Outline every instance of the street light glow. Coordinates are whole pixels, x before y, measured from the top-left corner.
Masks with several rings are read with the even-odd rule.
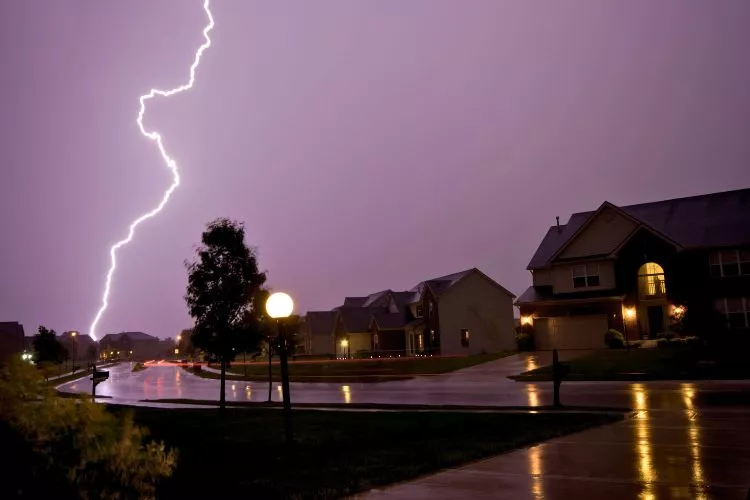
[[[292,298],[287,294],[283,292],[276,292],[269,296],[266,302],[266,311],[270,317],[274,319],[285,318],[291,315],[294,305]]]

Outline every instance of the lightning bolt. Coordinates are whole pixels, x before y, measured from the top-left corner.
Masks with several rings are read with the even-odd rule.
[[[97,313],[89,329],[90,336],[96,340],[96,328],[103,314],[109,305],[108,300],[113,276],[116,269],[116,254],[119,249],[132,241],[137,226],[158,214],[165,206],[173,193],[180,184],[180,177],[176,161],[168,154],[163,145],[161,135],[155,131],[147,131],[143,124],[143,120],[147,101],[157,96],[164,97],[169,97],[192,88],[195,80],[195,74],[203,54],[211,45],[209,34],[214,26],[214,20],[210,8],[210,0],[204,0],[203,6],[208,22],[203,30],[204,42],[198,49],[195,54],[194,60],[190,68],[190,73],[188,82],[170,90],[151,89],[147,94],[140,96],[140,108],[136,122],[142,135],[156,144],[167,167],[171,170],[173,177],[172,183],[166,191],[157,207],[139,217],[130,224],[127,237],[114,244],[110,249],[111,264],[106,276],[105,285],[100,308]]]

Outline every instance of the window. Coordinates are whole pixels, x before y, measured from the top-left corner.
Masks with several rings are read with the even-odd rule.
[[[721,298],[716,300],[716,309],[726,317],[729,328],[735,329],[750,328],[750,297],[744,298]]]
[[[743,250],[727,250],[718,252],[712,252],[709,257],[710,275],[713,277],[730,277],[744,275],[750,275],[750,250],[745,249]]]
[[[433,344],[435,343],[436,338],[436,334],[434,329],[431,329],[430,332],[430,343]]]
[[[377,333],[376,332],[373,336],[373,341],[374,349],[378,349],[379,347],[379,338]]]
[[[423,315],[423,307],[421,304],[417,304],[415,310],[415,314],[417,318],[421,318]]]
[[[584,265],[578,265],[574,266],[572,271],[573,281],[573,287],[575,288],[596,287],[600,285],[599,270],[598,264],[586,264]]]
[[[470,337],[470,331],[467,329],[462,329],[461,332],[461,343],[462,347],[467,348],[469,347]]]
[[[664,272],[663,268],[659,264],[652,262],[641,265],[638,272],[639,298],[644,299],[649,298],[662,297],[666,295],[666,290]]]

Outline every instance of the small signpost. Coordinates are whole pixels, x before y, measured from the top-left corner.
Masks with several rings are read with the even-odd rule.
[[[92,374],[92,403],[95,399],[96,391],[96,386],[100,383],[108,379],[109,377],[109,372],[104,370],[98,371],[94,363]]]

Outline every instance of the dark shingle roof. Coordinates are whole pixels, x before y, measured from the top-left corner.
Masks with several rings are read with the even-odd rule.
[[[363,306],[368,307],[383,307],[387,306],[389,297],[392,292],[391,290],[385,290],[378,292],[374,293],[368,296]]]
[[[651,229],[665,236],[684,248],[708,248],[742,246],[750,244],[750,224],[747,219],[750,208],[750,189],[738,190],[618,207],[623,212],[639,221]],[[547,266],[552,257],[596,211],[573,214],[568,223],[558,230],[554,225],[549,229],[527,267],[533,269]]]
[[[462,278],[475,270],[474,268],[431,279],[419,283],[413,287],[410,291],[420,293],[425,285],[429,286],[436,295],[440,295],[445,291],[452,286]]]
[[[333,332],[336,315],[336,311],[311,311],[306,314],[306,320],[309,330],[312,335],[318,335],[329,334]]]
[[[359,307],[363,306],[366,301],[367,301],[368,297],[345,297],[343,307]]]
[[[403,313],[391,313],[385,312],[383,313],[378,313],[374,315],[375,320],[379,328],[386,330],[403,329],[407,323],[407,319]]]
[[[130,340],[135,341],[158,340],[158,338],[148,334],[141,332],[122,332],[115,334],[108,334],[102,337],[101,342],[116,342],[120,340],[123,336],[127,336]]]
[[[574,300],[583,300],[595,298],[600,299],[615,298],[620,299],[623,297],[612,290],[598,290],[586,292],[580,292],[564,294],[553,294],[551,287],[535,287],[531,286],[517,299],[516,304],[524,304],[544,302],[559,302],[567,299]]]
[[[338,311],[346,329],[349,332],[364,332],[369,331],[371,318],[376,314],[385,312],[385,308],[375,307],[341,307]]]

